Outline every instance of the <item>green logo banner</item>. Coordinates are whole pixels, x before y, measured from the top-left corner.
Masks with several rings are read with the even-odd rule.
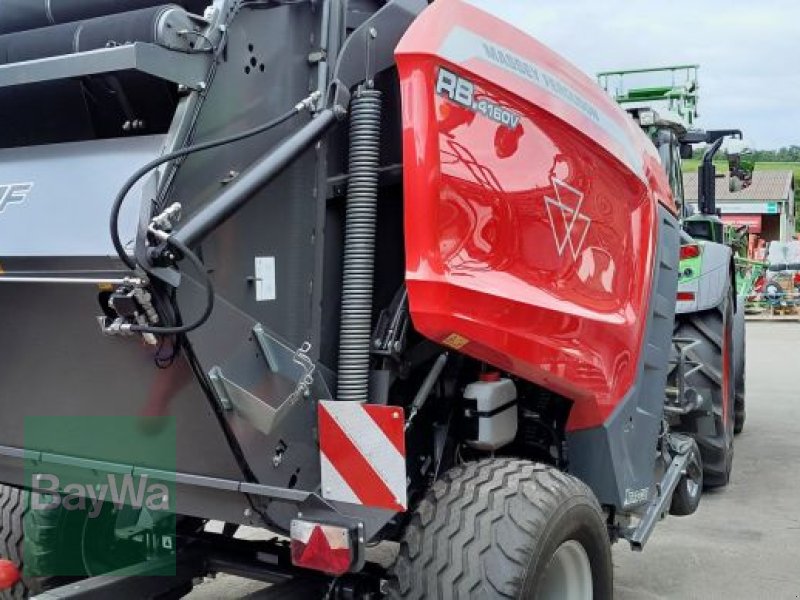
[[[26,417],[24,425],[25,446],[28,453],[25,462],[26,485],[29,489],[24,524],[23,562],[25,575],[29,577],[81,577],[101,575],[157,558],[162,568],[154,574],[175,575],[175,505],[176,435],[174,417],[82,416]]]

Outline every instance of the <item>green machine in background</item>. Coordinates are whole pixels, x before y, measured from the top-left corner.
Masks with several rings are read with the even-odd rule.
[[[683,229],[679,278],[670,380],[671,394],[697,393],[697,409],[689,413],[671,415],[671,425],[692,435],[700,447],[706,488],[727,484],[733,456],[733,434],[742,431],[745,415],[745,342],[744,303],[737,295],[735,257],[746,245],[746,232],[724,225],[716,207],[715,183],[717,178],[713,160],[726,138],[742,139],[741,130],[704,131],[696,127],[699,100],[698,65],[678,65],[657,68],[608,71],[598,74],[599,84],[622,105],[654,143],[669,179],[675,201],[680,208]],[[693,157],[694,144],[707,144],[699,170],[699,209],[695,213],[685,201],[681,160]],[[740,150],[729,154],[731,188],[744,189],[752,181],[752,161]],[[630,86],[631,79],[640,85]]]
[[[598,74],[598,82],[604,90],[612,95],[620,105],[644,103],[650,105],[657,102],[665,103],[667,110],[677,114],[688,127],[692,127],[698,114],[697,110],[699,95],[698,75],[699,65],[678,65],[653,68],[606,71]],[[667,85],[662,84],[645,87],[625,87],[625,78],[633,76],[654,76],[659,77],[667,72],[671,77],[671,83]],[[610,89],[613,84],[617,84],[614,90]]]
[[[716,208],[715,185],[717,174],[713,161],[725,138],[732,138],[740,141],[739,147],[727,149],[729,169],[729,186],[731,193],[750,187],[755,164],[751,154],[742,141],[742,132],[738,129],[703,131],[693,127],[698,116],[699,84],[698,79],[699,65],[677,65],[647,69],[637,69],[606,71],[598,74],[598,82],[619,104],[632,106],[628,110],[652,139],[667,125],[677,137],[681,159],[692,158],[692,144],[708,143],[698,172],[699,190],[698,214],[692,214],[687,204],[683,203],[682,184],[675,199],[681,204],[684,228],[694,238],[730,245],[739,250],[742,235],[733,227],[727,228],[723,225]],[[659,78],[667,74],[672,79],[669,84],[630,87],[626,85],[626,78]],[[652,109],[654,104],[660,107],[658,112]]]

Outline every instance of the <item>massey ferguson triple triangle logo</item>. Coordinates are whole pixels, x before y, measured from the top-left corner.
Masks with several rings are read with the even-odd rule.
[[[24,183],[0,184],[0,214],[2,214],[9,205],[24,202],[28,196],[34,185],[32,182]]]
[[[555,198],[545,196],[545,202],[550,223],[559,256],[563,256],[566,249],[570,249],[573,260],[577,259],[581,251],[591,224],[591,219],[580,213],[585,194],[554,177],[550,177],[555,194]]]

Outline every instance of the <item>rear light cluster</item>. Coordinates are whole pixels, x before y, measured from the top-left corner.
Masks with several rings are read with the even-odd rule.
[[[680,260],[685,260],[699,257],[701,253],[701,249],[700,245],[696,244],[690,244],[681,246],[680,251]]]
[[[694,301],[695,299],[695,293],[693,292],[678,292],[677,295],[677,300],[680,301]]]
[[[290,527],[290,543],[292,563],[296,566],[314,570],[337,576],[348,572],[353,564],[355,555],[355,532],[347,528],[301,520],[292,520]]]

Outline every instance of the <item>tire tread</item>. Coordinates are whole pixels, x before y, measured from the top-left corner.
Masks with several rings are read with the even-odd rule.
[[[406,530],[397,559],[392,568],[394,579],[389,589],[389,597],[417,600],[428,598],[518,598],[524,582],[523,575],[529,566],[531,551],[539,543],[551,516],[566,499],[581,496],[597,512],[598,518],[604,521],[603,513],[593,493],[584,483],[549,466],[515,458],[483,459],[453,468],[434,484],[414,513]],[[509,578],[510,569],[516,574]]]

